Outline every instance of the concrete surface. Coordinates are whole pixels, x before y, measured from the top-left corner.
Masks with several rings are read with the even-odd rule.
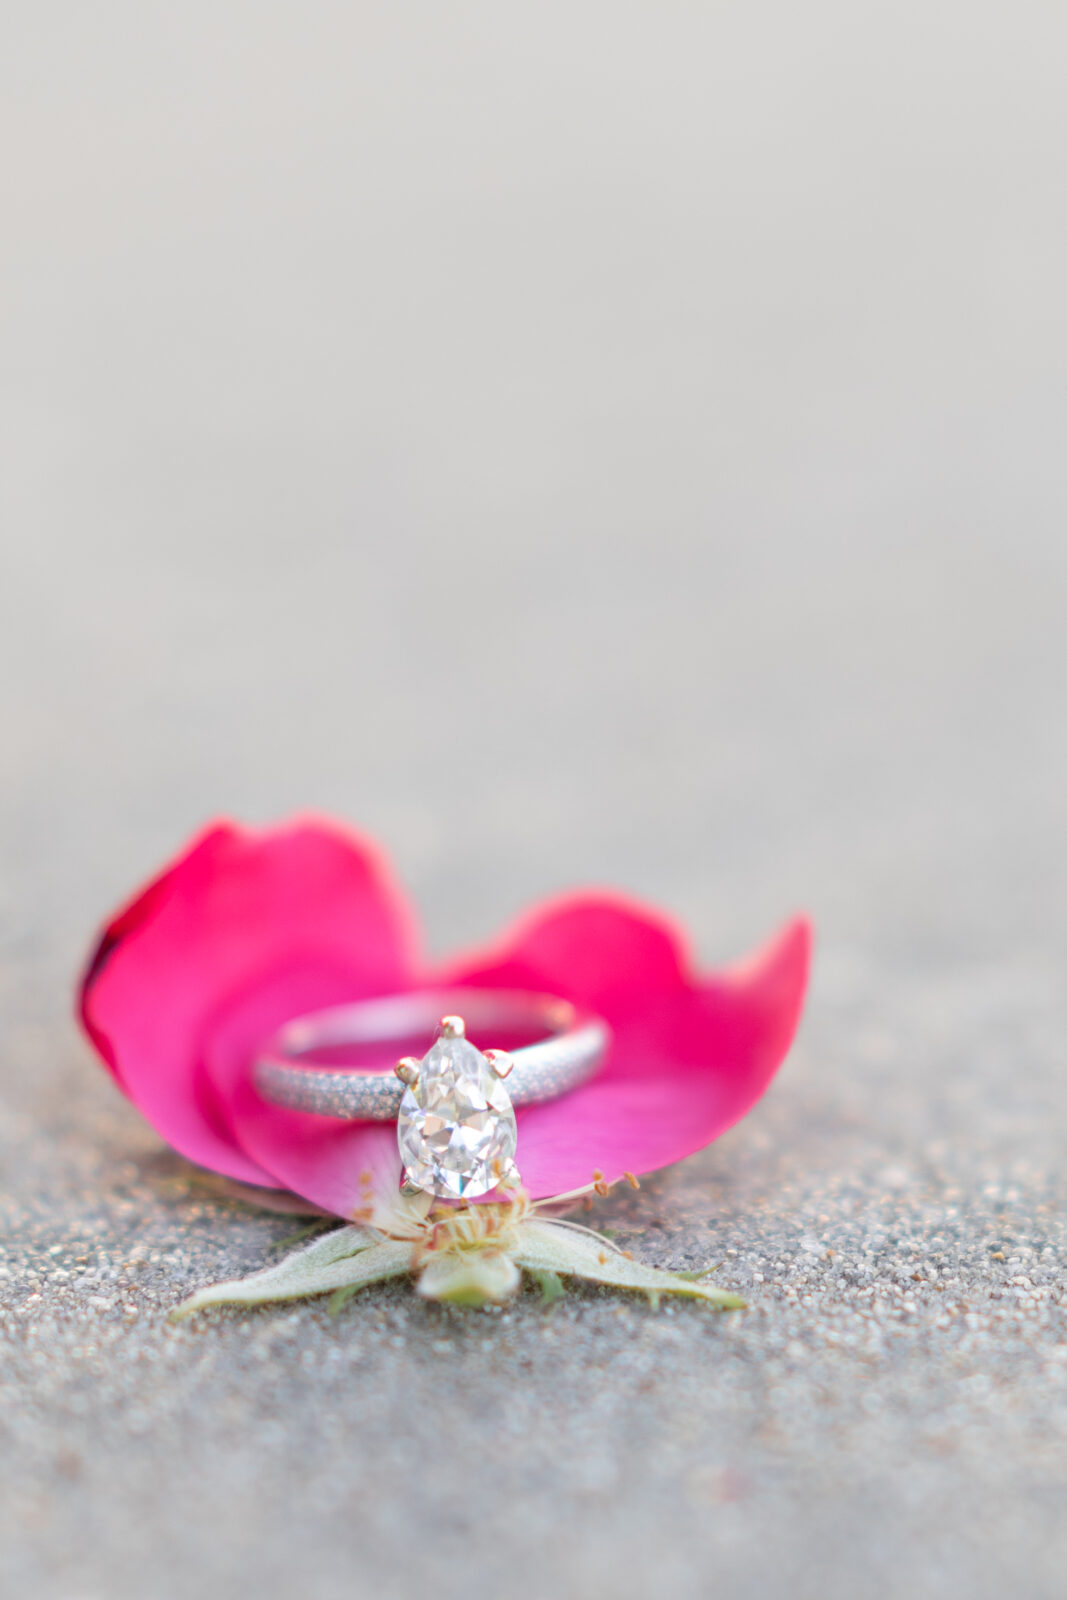
[[[5,8],[0,73],[0,1216],[0,1569],[6,1593],[49,1600],[258,1596],[689,1596],[1059,1600],[1067,1558],[1064,1175],[1067,910],[1067,580],[1064,14],[1051,4],[659,4],[104,4]],[[387,841],[440,949],[486,935],[535,896],[581,881],[616,883],[677,912],[710,962],[733,957],[799,905],[820,925],[817,978],[799,1047],[758,1112],[704,1155],[600,1213],[638,1254],[669,1265],[718,1259],[752,1309],[726,1318],[579,1292],[547,1315],[532,1297],[491,1318],[424,1307],[397,1287],[367,1294],[332,1321],[320,1305],[168,1328],[164,1312],[193,1286],[258,1264],[290,1226],[219,1199],[120,1102],[68,1020],[72,980],[99,917],[213,812],[267,819],[299,805],[344,813]]]

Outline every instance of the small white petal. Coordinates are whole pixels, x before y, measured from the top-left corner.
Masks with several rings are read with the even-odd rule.
[[[516,1291],[520,1282],[520,1273],[514,1261],[506,1254],[498,1250],[482,1249],[465,1251],[443,1251],[430,1255],[418,1279],[417,1288],[420,1295],[440,1301],[476,1306],[506,1300]]]
[[[434,1204],[434,1196],[424,1191],[414,1195],[404,1195],[394,1186],[385,1193],[376,1195],[369,1219],[369,1225],[378,1233],[397,1239],[418,1240],[425,1235],[427,1218]]]

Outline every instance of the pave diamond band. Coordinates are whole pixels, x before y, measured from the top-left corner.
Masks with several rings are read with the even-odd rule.
[[[405,1088],[394,1070],[348,1070],[314,1059],[315,1055],[356,1046],[400,1046],[414,1039],[431,1040],[443,1016],[461,1011],[467,1030],[483,1039],[513,1034],[545,1036],[511,1051],[507,1087],[511,1103],[518,1106],[552,1099],[578,1086],[598,1069],[611,1035],[606,1022],[556,997],[509,991],[459,990],[415,992],[366,1000],[317,1012],[291,1021],[259,1055],[254,1068],[255,1086],[265,1099],[287,1108],[343,1119],[390,1121],[398,1117]]]

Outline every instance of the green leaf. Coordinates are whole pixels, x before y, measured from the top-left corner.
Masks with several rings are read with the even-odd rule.
[[[412,1246],[409,1241],[379,1240],[375,1235],[355,1226],[336,1229],[285,1259],[242,1280],[211,1286],[197,1292],[169,1315],[173,1322],[215,1305],[251,1306],[286,1301],[350,1287],[354,1289],[410,1271]]]
[[[686,1277],[634,1261],[597,1235],[546,1219],[529,1219],[520,1225],[516,1260],[527,1272],[550,1271],[563,1276],[573,1276],[646,1294],[653,1305],[666,1293],[702,1299],[722,1309],[741,1309],[745,1303],[740,1297]]]
[[[527,1273],[540,1289],[542,1299],[546,1306],[550,1306],[566,1295],[566,1289],[557,1271],[532,1268],[527,1268]]]

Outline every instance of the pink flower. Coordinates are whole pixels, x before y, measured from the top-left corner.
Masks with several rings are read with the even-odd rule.
[[[765,1090],[792,1042],[807,984],[810,926],[797,919],[753,960],[722,975],[702,976],[693,971],[680,933],[664,916],[613,893],[579,893],[536,906],[493,945],[436,967],[421,956],[416,919],[380,852],[365,839],[323,819],[302,819],[260,832],[221,822],[210,827],[106,925],[81,984],[80,1018],[120,1087],[166,1140],[191,1161],[246,1183],[289,1190],[342,1217],[356,1212],[368,1173],[400,1172],[393,1125],[335,1121],[266,1104],[250,1085],[250,1066],[256,1047],[292,1016],[361,997],[431,985],[519,988],[556,994],[600,1013],[614,1030],[609,1056],[596,1078],[563,1098],[518,1110],[519,1164],[533,1199],[587,1185],[598,1168],[609,1182],[665,1166],[700,1149],[744,1115]]]

